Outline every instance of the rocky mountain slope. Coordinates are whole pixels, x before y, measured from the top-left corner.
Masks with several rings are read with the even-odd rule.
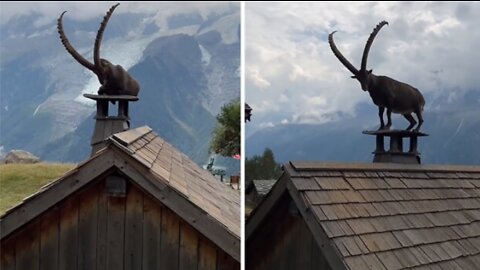
[[[144,23],[150,21],[148,15],[135,13],[115,14],[109,23],[102,46],[102,57],[128,69],[141,85],[140,100],[131,105],[130,113],[132,126],[148,125],[168,141],[187,154],[201,165],[208,160],[208,147],[217,114],[221,106],[240,96],[240,66],[239,9],[233,7],[221,14],[213,13],[206,17],[195,13],[168,17],[166,27],[161,28],[154,23]],[[2,25],[1,57],[0,61],[1,111],[1,148],[5,153],[12,149],[25,149],[45,160],[77,162],[88,157],[90,150],[89,143],[94,123],[93,116],[94,104],[82,97],[82,93],[95,93],[99,86],[96,77],[73,60],[60,43],[54,22],[38,27],[34,26],[37,16],[20,16]],[[65,16],[65,29],[72,43],[87,59],[91,59],[93,42],[99,19],[86,22],[74,21]],[[237,169],[239,161],[226,161]]]

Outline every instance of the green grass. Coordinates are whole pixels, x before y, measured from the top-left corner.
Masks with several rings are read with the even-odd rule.
[[[4,164],[0,165],[0,215],[10,208],[18,204],[25,198],[38,191],[41,187],[65,174],[65,173],[73,168],[77,165],[71,164],[39,163],[37,164]]]

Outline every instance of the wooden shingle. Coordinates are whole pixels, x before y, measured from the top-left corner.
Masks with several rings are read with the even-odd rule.
[[[314,180],[313,178],[292,178],[292,182],[298,190],[318,190],[319,188],[318,184]]]
[[[480,167],[452,166],[437,166],[385,164],[352,164],[304,162],[292,162],[285,166],[288,180],[292,182],[294,189],[290,190],[291,197],[299,196],[305,205],[298,205],[299,209],[311,209],[316,223],[309,225],[320,227],[336,249],[347,269],[446,269],[471,266],[472,262],[480,258],[480,182],[477,177],[480,173]],[[330,171],[334,176],[328,175]]]
[[[321,189],[328,190],[346,190],[350,189],[350,185],[345,181],[343,177],[315,177],[315,179],[318,184],[321,188]]]

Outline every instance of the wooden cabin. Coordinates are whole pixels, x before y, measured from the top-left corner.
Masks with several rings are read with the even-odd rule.
[[[273,269],[277,270],[297,269],[358,270],[377,269],[381,270],[400,269],[479,269],[480,263],[480,166],[434,166],[380,163],[368,164],[342,164],[314,162],[291,162],[284,165],[284,173],[266,197],[252,213],[246,224],[246,269]]]
[[[93,156],[59,179],[44,187],[37,193],[29,197],[3,215],[0,220],[1,252],[1,270],[112,269],[240,269],[240,193],[218,181],[208,172],[202,169],[147,127],[143,127],[115,134],[106,139],[103,149],[94,152]]]
[[[245,200],[248,201],[254,205],[257,205],[269,192],[277,180],[251,180],[245,189]]]

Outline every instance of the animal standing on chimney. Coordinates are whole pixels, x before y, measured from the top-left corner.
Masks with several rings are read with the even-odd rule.
[[[58,33],[60,34],[60,38],[64,46],[76,61],[96,74],[101,85],[98,91],[98,95],[124,95],[137,96],[140,89],[138,82],[128,74],[122,66],[118,65],[114,65],[107,60],[100,58],[100,47],[104,31],[113,12],[119,4],[116,4],[109,9],[100,25],[94,44],[94,63],[91,63],[82,56],[73,48],[64,32],[62,19],[66,11],[62,13],[57,22]]]
[[[332,32],[329,36],[329,43],[332,50],[335,55],[344,66],[353,74],[352,78],[356,79],[360,82],[362,90],[368,91],[374,103],[379,108],[380,126],[379,130],[390,129],[392,124],[391,117],[391,112],[402,114],[410,123],[406,130],[411,130],[417,123],[411,113],[415,113],[418,119],[418,124],[414,131],[418,132],[423,122],[422,112],[425,104],[425,100],[419,90],[405,83],[397,81],[386,76],[378,76],[373,74],[371,70],[366,70],[368,54],[371,46],[375,37],[382,27],[389,23],[385,21],[381,21],[374,29],[367,41],[363,53],[360,70],[358,70],[345,58],[337,48],[333,40],[333,35],[336,31]],[[384,123],[383,116],[385,109],[387,109],[387,124]]]

